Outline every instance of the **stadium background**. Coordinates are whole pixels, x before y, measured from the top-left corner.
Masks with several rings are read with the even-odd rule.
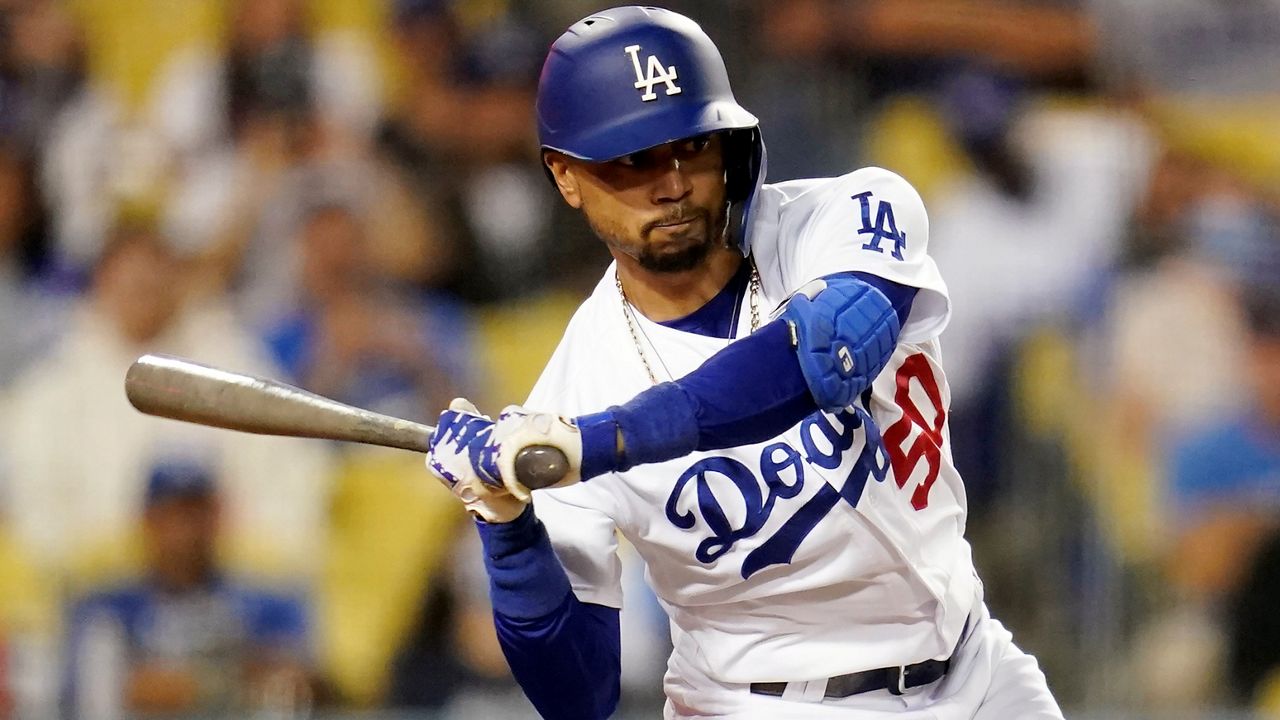
[[[142,351],[161,350],[279,378],[370,408],[428,421],[453,395],[469,395],[488,413],[523,398],[576,303],[598,278],[608,255],[554,195],[538,167],[530,106],[541,56],[558,31],[602,4],[555,0],[2,0],[0,15],[0,717],[115,717],[131,660],[68,639],[85,598],[149,574],[145,516],[167,468],[197,468],[217,483],[222,508],[218,558],[227,578],[286,597],[305,613],[286,648],[296,682],[280,693],[235,686],[244,646],[228,640],[216,662],[189,662],[198,686],[222,685],[230,715],[488,718],[530,714],[506,674],[488,623],[483,576],[466,520],[410,454],[183,428],[134,414],[120,392],[125,366]],[[692,0],[668,5],[697,18],[723,51],[740,100],[761,117],[772,180],[838,173],[869,163],[895,169],[923,192],[932,220],[931,248],[952,288],[956,318],[943,339],[953,389],[952,442],[970,493],[970,535],[992,609],[1039,658],[1070,717],[1232,717],[1254,711],[1280,716],[1280,572],[1280,233],[1280,2],[1262,0]],[[626,716],[656,716],[666,625],[632,562],[624,633]]]

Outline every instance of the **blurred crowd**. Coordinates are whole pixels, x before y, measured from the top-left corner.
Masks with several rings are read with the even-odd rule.
[[[410,453],[228,433],[142,416],[122,394],[124,370],[142,352],[162,352],[279,379],[362,407],[427,422],[456,395],[490,412],[523,399],[576,303],[597,280],[609,256],[551,190],[538,163],[532,102],[544,49],[571,22],[605,5],[577,0],[0,0],[0,717],[90,717],[420,708],[463,718],[528,714],[508,676],[488,619],[485,581],[468,521]],[[761,118],[771,180],[836,174],[871,163],[899,171],[923,193],[931,218],[931,245],[956,308],[942,342],[952,389],[952,443],[970,495],[969,531],[992,608],[1039,658],[1065,707],[1153,712],[1247,706],[1280,711],[1280,324],[1280,4],[1273,0],[679,0],[665,5],[696,18],[723,50],[740,101]],[[626,706],[651,717],[667,647],[665,623],[631,561],[624,624]]]

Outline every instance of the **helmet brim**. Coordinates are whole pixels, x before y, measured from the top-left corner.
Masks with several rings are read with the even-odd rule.
[[[541,145],[544,150],[553,150],[578,159],[590,162],[605,162],[672,142],[713,132],[757,128],[758,119],[735,102],[725,100],[696,105],[676,103],[656,114],[651,109],[642,107],[632,116],[623,116],[608,125],[597,128],[591,134],[575,136],[573,149],[557,146],[553,139]]]

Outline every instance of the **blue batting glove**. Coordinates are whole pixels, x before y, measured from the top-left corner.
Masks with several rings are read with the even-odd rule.
[[[444,483],[469,511],[492,523],[510,522],[523,512],[525,500],[513,496],[504,488],[498,468],[498,450],[493,441],[494,422],[480,413],[470,402],[463,399],[455,399],[440,416],[435,432],[430,440],[426,463],[429,470]]]

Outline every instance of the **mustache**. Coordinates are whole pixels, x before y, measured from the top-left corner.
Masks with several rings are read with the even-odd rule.
[[[695,208],[676,208],[662,217],[645,224],[642,231],[647,234],[654,229],[660,226],[678,224],[694,220],[707,218],[709,214],[707,211]]]

